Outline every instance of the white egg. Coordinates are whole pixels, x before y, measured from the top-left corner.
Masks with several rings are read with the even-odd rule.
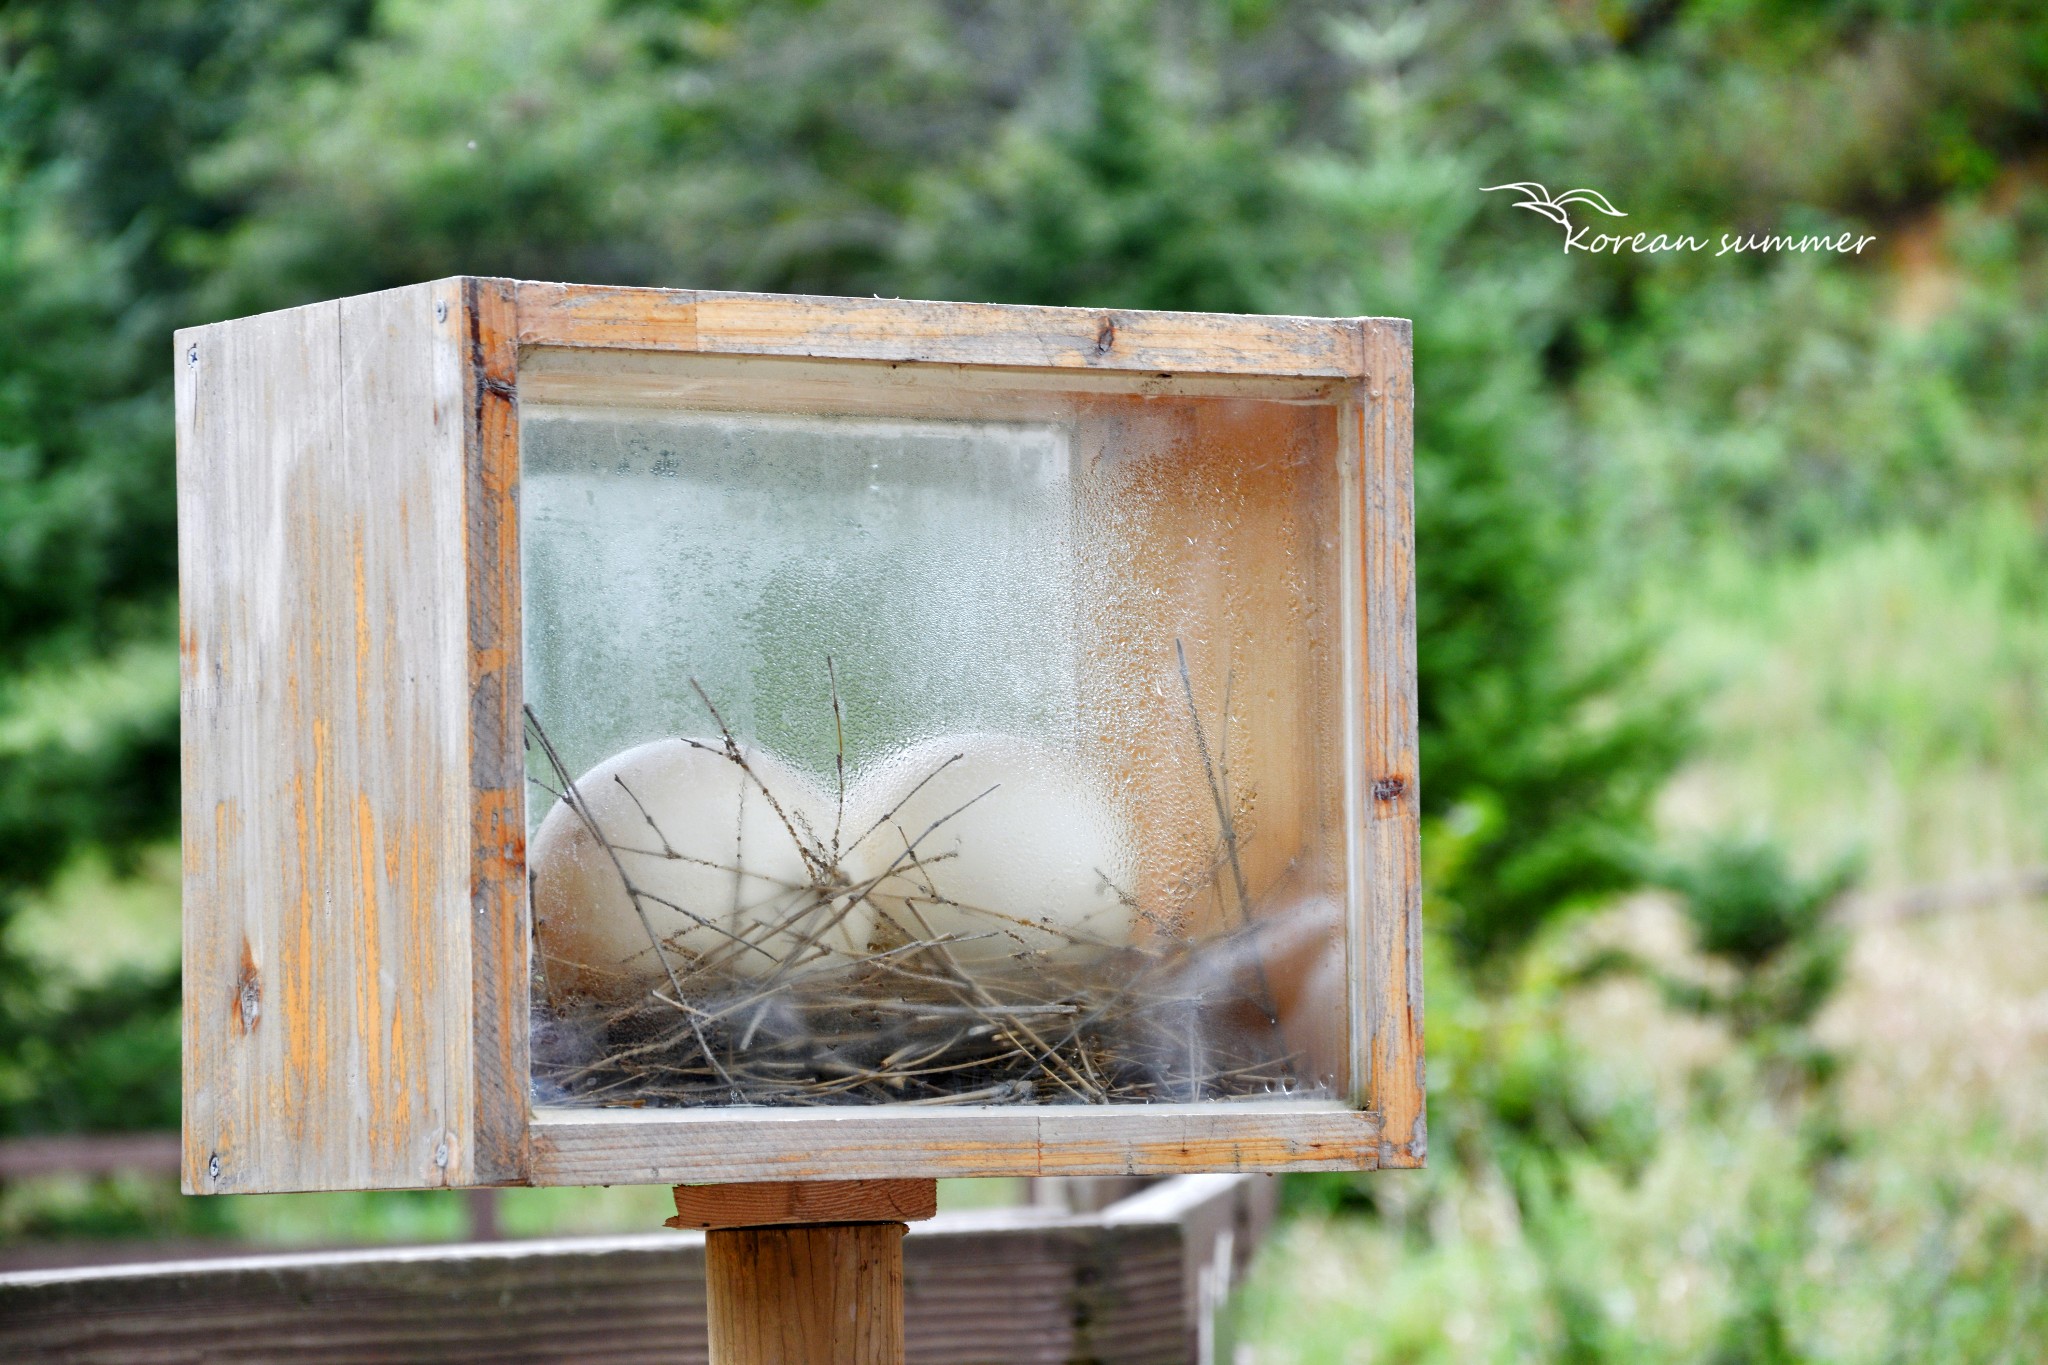
[[[829,836],[833,805],[806,777],[760,749],[742,748],[751,777],[714,742],[671,739],[646,744],[611,757],[575,780],[585,815],[558,800],[529,844],[537,936],[552,994],[571,990],[607,999],[625,998],[704,962],[753,978],[771,972],[787,956],[828,958],[866,950],[872,918],[866,904],[844,905],[814,889],[815,873],[799,842]],[[650,940],[649,927],[666,947],[667,967]],[[627,878],[639,893],[639,911],[627,889]]]
[[[968,734],[925,741],[862,774],[849,796],[845,839],[855,841],[841,863],[857,885],[872,881],[878,935],[892,926],[910,940],[950,935],[949,951],[965,966],[993,964],[1022,953],[1044,953],[1081,961],[1132,941],[1134,913],[1126,898],[1135,881],[1135,847],[1129,828],[1100,782],[1071,757],[1037,743],[995,734]]]

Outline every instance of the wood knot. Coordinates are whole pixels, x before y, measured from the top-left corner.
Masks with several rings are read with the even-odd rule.
[[[238,1031],[244,1033],[252,1031],[259,1021],[261,1006],[260,978],[250,945],[244,939],[241,969],[238,977],[233,1005],[233,1017]]]
[[[1376,778],[1372,784],[1372,793],[1375,800],[1384,801],[1396,799],[1405,792],[1407,785],[1405,777],[1397,775]]]

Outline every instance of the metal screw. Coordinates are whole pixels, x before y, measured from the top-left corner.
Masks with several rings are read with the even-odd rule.
[[[209,1178],[218,1181],[221,1171],[221,1162],[218,1154],[214,1153],[209,1156],[208,1168]]]
[[[435,306],[435,314],[437,321],[446,321],[448,314],[448,306],[446,300],[437,300]]]
[[[436,1146],[434,1154],[435,1165],[439,1168],[445,1168],[449,1160],[449,1149],[445,1140]]]
[[[199,359],[199,353],[196,343],[188,348],[187,357],[188,365],[196,367]]]

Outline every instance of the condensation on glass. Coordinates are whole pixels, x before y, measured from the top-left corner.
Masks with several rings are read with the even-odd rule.
[[[533,951],[533,1091],[540,1105],[1048,1104],[1333,1099],[1350,1093],[1346,942],[1357,857],[1347,834],[1348,653],[1343,453],[1335,401],[1264,380],[1209,384],[972,370],[538,351],[522,363],[520,512]]]

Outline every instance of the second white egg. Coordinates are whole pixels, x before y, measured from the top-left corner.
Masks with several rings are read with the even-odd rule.
[[[1132,833],[1098,776],[1070,756],[1044,745],[1004,735],[972,733],[920,742],[861,775],[849,797],[845,830],[857,842],[842,862],[855,884],[869,884],[879,934],[912,940],[945,937],[952,956],[969,967],[1042,953],[1063,960],[1084,960],[1132,942],[1136,856]]]

